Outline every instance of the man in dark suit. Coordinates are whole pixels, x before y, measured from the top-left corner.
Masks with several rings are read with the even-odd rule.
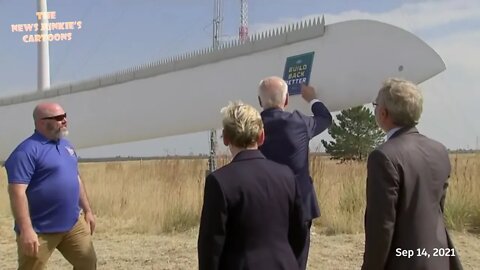
[[[387,141],[372,152],[368,157],[367,202],[365,217],[365,250],[362,270],[405,270],[442,270],[463,269],[445,226],[443,216],[445,196],[451,167],[447,150],[443,145],[420,134],[415,127],[421,115],[423,99],[417,86],[405,80],[388,79],[380,90],[374,103],[377,124],[387,133]]]
[[[259,112],[251,106],[237,103],[230,105],[222,110],[223,116],[223,143],[228,146],[233,157],[232,162],[208,175],[205,182],[204,201],[201,218],[198,242],[198,248],[199,270],[269,269],[299,270],[298,258],[306,238],[304,226],[302,221],[300,200],[297,194],[294,175],[288,167],[266,159],[257,148],[264,140],[263,124]]]
[[[288,103],[288,87],[286,83],[282,78],[273,76],[266,78],[260,82],[259,89],[259,98],[260,106],[264,109],[261,114],[265,129],[265,143],[258,149],[269,159],[287,165],[293,170],[297,180],[297,185],[301,196],[304,220],[308,229],[308,237],[302,252],[302,269],[306,269],[310,240],[309,233],[311,225],[313,219],[320,216],[320,212],[312,180],[309,171],[309,141],[314,137],[322,132],[332,124],[332,116],[324,104],[317,99],[315,91],[313,87],[302,85],[301,95],[308,104],[309,102],[314,116],[307,116],[297,111],[292,112],[288,112],[284,110]]]

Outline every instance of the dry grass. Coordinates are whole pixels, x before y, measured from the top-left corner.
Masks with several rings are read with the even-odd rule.
[[[357,233],[363,231],[363,217],[365,205],[365,192],[366,164],[357,162],[342,164],[320,156],[312,156],[311,161],[312,175],[322,211],[322,217],[316,221],[328,234],[345,233]],[[458,231],[480,232],[480,224],[480,192],[480,154],[451,154],[452,169],[445,207],[445,220],[449,228]]]
[[[84,163],[80,164],[81,177],[85,182],[91,202],[98,216],[107,218],[115,221],[114,228],[120,232],[149,233],[157,233],[182,231],[197,225],[203,199],[203,182],[205,171],[206,161],[201,159],[179,160],[169,159],[171,160],[159,160],[95,163]]]
[[[110,220],[110,228],[122,233],[150,233],[154,234],[183,231],[198,225],[203,198],[203,182],[207,163],[206,159],[165,159],[163,160],[131,161],[96,163],[80,163],[80,170],[88,191],[89,197],[98,217]],[[339,164],[325,157],[313,155],[311,159],[311,170],[323,215],[315,224],[328,234],[349,233],[358,233],[363,231],[363,212],[365,205],[365,189],[366,167],[364,163]],[[480,181],[480,155],[470,154],[452,155],[452,171],[446,205],[446,219],[449,227],[458,231],[474,231],[480,229]],[[0,192],[5,195],[0,197],[0,215],[9,215],[10,211],[6,189],[5,171],[1,169],[0,174]],[[217,162],[220,167],[230,161],[228,157],[222,157]]]
[[[120,233],[151,233],[155,234],[167,232],[182,231],[197,225],[203,196],[203,182],[205,171],[206,161],[201,159],[172,160],[166,160],[132,161],[100,163],[80,163],[81,176],[85,184],[92,205],[98,217],[108,219],[110,224],[108,230],[113,229]],[[6,180],[5,169],[0,169],[0,201],[0,216],[10,215],[10,211],[6,186]]]
[[[166,160],[131,161],[99,163],[81,163],[80,170],[93,207],[97,214],[98,224],[95,242],[99,256],[99,269],[194,269],[196,265],[196,230],[203,199],[203,183],[207,163],[206,159],[172,159]],[[312,252],[309,269],[346,269],[359,268],[363,246],[363,230],[363,219],[366,170],[364,163],[339,164],[320,156],[312,156],[311,161],[312,174],[322,210],[322,217],[316,220],[315,227],[318,234],[312,238]],[[446,205],[446,218],[448,226],[460,232],[454,235],[466,269],[480,269],[480,260],[474,258],[480,253],[480,241],[478,235],[463,232],[473,232],[480,227],[480,181],[480,155],[462,154],[464,155],[452,155],[452,172]],[[16,257],[13,232],[0,234],[0,269],[14,269]],[[0,169],[0,207],[0,231],[5,232],[11,231],[12,225],[7,192],[5,171]],[[65,269],[67,264],[57,253],[52,259],[53,269]],[[221,166],[230,160],[224,157],[218,160],[217,164]],[[328,254],[335,254],[334,258]]]
[[[311,156],[311,173],[317,193],[321,211],[321,217],[315,221],[327,234],[350,233],[358,233],[363,231],[363,220],[365,204],[365,188],[366,170],[365,164],[356,162],[340,164],[336,161],[330,160],[326,157],[318,156]]]
[[[446,216],[447,225],[451,228],[458,231],[462,231],[466,230],[479,233],[480,231],[480,178],[480,153],[475,154],[456,154],[451,156],[452,172],[447,197],[445,214]]]
[[[197,258],[196,241],[198,232],[196,228],[182,233],[176,233],[155,235],[147,234],[121,233],[104,229],[103,232],[94,234],[94,242],[98,258],[98,269],[105,270],[137,270],[141,269],[170,270],[188,270],[197,269]],[[362,261],[364,234],[342,234],[329,236],[318,233],[312,235],[312,239],[308,264],[308,270],[344,270],[359,269]],[[466,233],[453,233],[454,242],[463,264],[465,270],[480,270],[480,236]],[[11,270],[16,269],[16,246],[13,234],[4,232],[0,236],[0,270]],[[56,250],[48,263],[49,269],[71,269],[67,261]],[[0,217],[0,232],[11,230],[11,219],[7,217]],[[99,228],[108,228],[110,220],[102,217],[99,221]]]

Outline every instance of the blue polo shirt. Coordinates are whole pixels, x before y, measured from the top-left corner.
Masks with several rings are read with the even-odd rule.
[[[80,193],[79,189],[77,156],[71,144],[67,140],[51,141],[36,131],[35,133],[24,141],[14,150],[5,163],[9,184],[27,184],[26,194],[28,199],[29,208],[33,229],[38,233],[48,233],[67,232],[73,227],[78,218],[80,209],[79,204],[79,197]],[[18,231],[17,225],[14,230]]]

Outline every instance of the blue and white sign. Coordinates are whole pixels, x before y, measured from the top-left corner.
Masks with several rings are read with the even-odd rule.
[[[296,95],[300,94],[301,90],[301,84],[309,85],[310,76],[312,68],[313,60],[314,56],[314,52],[310,52],[304,54],[287,57],[284,72],[283,79],[287,82],[289,95]]]

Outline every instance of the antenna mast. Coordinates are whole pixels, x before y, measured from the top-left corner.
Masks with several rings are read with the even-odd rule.
[[[239,35],[239,39],[241,42],[245,42],[248,38],[248,1],[246,0],[240,0],[241,4],[240,21]]]
[[[220,44],[220,38],[222,34],[223,13],[223,0],[214,0],[214,8],[213,29],[213,48],[218,48]]]
[[[214,7],[213,30],[213,43],[212,45],[215,50],[220,46],[220,38],[222,34],[223,10],[223,0],[214,0]],[[216,168],[216,158],[217,136],[216,129],[210,129],[210,152],[208,162],[208,170],[207,174],[213,172]]]

